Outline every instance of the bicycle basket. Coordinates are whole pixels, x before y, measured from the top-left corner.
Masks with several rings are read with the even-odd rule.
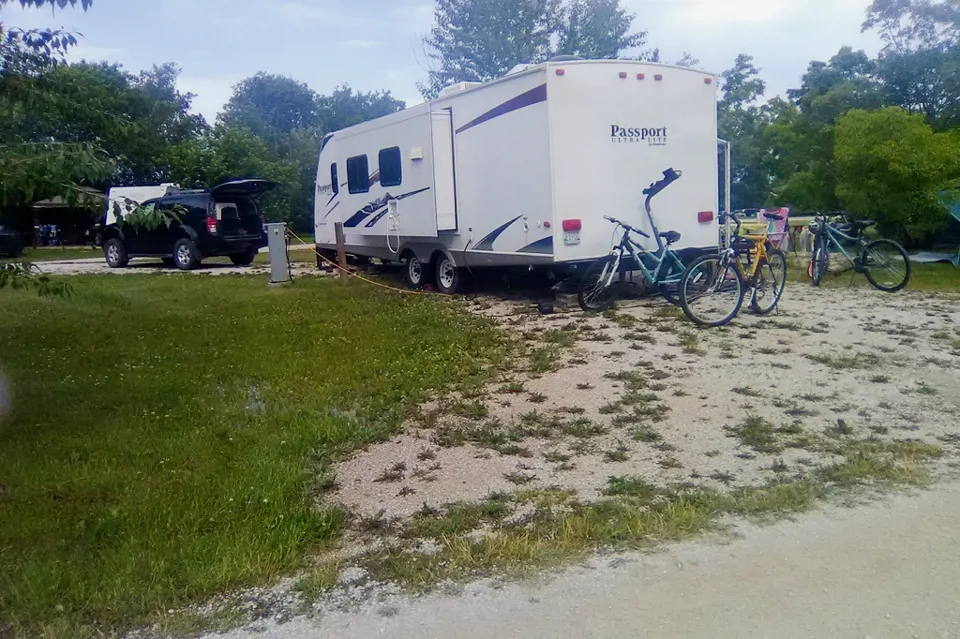
[[[740,235],[760,235],[766,233],[768,230],[768,223],[746,222],[741,224],[740,231]]]

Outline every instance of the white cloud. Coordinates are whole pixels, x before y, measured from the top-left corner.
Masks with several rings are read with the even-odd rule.
[[[328,25],[347,26],[369,26],[372,22],[363,16],[346,12],[325,2],[318,4],[305,1],[292,1],[282,2],[279,6],[280,13],[289,21],[299,26],[303,26],[309,22],[317,22]]]
[[[201,114],[211,125],[232,95],[234,85],[241,81],[242,77],[204,77],[183,75],[178,80],[178,89],[183,92],[187,92],[196,94],[192,104],[192,111]]]
[[[375,48],[383,45],[381,41],[373,40],[356,39],[343,42],[343,46],[349,48],[358,49]]]
[[[69,49],[66,56],[68,62],[72,63],[81,61],[94,62],[106,61],[107,62],[116,62],[122,58],[125,53],[125,49],[114,47],[108,47],[86,46],[81,39],[78,45]]]

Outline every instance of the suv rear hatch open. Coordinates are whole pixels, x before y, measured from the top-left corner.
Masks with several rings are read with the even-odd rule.
[[[264,220],[253,198],[277,187],[277,183],[260,179],[246,179],[227,182],[210,189],[215,200],[216,234],[226,239],[251,239],[262,236]]]

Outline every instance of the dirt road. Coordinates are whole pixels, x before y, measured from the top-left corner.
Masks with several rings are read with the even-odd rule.
[[[768,527],[740,526],[738,538],[730,543],[717,539],[682,544],[653,555],[630,555],[595,560],[591,565],[574,568],[534,586],[475,583],[456,596],[436,594],[419,598],[391,597],[351,612],[330,612],[320,619],[298,619],[282,625],[262,624],[216,637],[227,639],[341,639],[379,637],[472,639],[477,638],[640,637],[729,638],[876,638],[880,637],[960,638],[960,553],[960,484],[950,483],[920,494],[894,496],[855,510],[836,506]]]

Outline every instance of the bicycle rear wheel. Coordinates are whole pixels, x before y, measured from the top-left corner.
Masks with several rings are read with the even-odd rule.
[[[785,253],[778,249],[773,249],[768,252],[767,258],[758,266],[757,281],[757,287],[753,290],[750,308],[762,316],[768,314],[776,308],[782,296],[787,276],[787,261]]]
[[[709,327],[723,326],[737,316],[743,303],[744,291],[743,281],[738,270],[732,262],[722,255],[705,255],[693,261],[685,270],[680,287],[680,304],[686,316],[697,325]]]
[[[881,239],[867,245],[860,257],[861,264],[864,268],[864,274],[871,285],[884,292],[895,292],[904,288],[909,281],[911,274],[911,265],[905,249],[893,240]]]
[[[615,257],[612,255],[599,259],[589,266],[580,281],[578,292],[578,302],[583,311],[598,312],[607,309],[616,299],[620,282],[620,274],[613,272],[615,268]]]
[[[658,283],[660,293],[668,302],[676,306],[680,304],[679,295],[680,285],[683,277],[684,269],[674,263],[672,263],[664,268],[667,273],[661,273],[660,280]]]

